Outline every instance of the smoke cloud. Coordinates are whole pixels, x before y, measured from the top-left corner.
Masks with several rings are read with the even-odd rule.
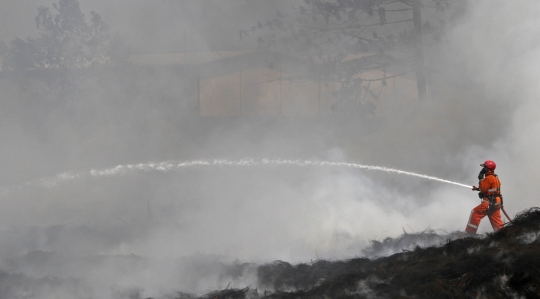
[[[178,169],[166,172],[154,171],[129,172],[113,176],[80,176],[50,185],[32,184],[63,173],[76,174],[123,165],[152,162],[227,159],[289,159],[328,161],[374,165],[403,170],[476,186],[479,164],[488,159],[496,161],[507,211],[512,214],[535,204],[535,172],[540,163],[538,153],[540,125],[537,82],[540,46],[533,37],[540,33],[540,5],[529,1],[465,1],[466,11],[453,23],[448,24],[441,44],[428,46],[427,64],[432,68],[431,84],[438,86],[427,103],[402,103],[397,96],[382,125],[372,128],[355,120],[328,125],[301,119],[268,120],[232,118],[208,121],[196,116],[196,90],[190,78],[173,70],[136,72],[131,69],[86,74],[75,92],[58,99],[49,97],[51,87],[30,73],[0,78],[0,198],[2,205],[0,212],[0,298],[113,298],[162,297],[179,292],[200,294],[225,287],[256,286],[255,264],[279,259],[294,262],[362,256],[371,241],[429,229],[451,232],[464,230],[471,209],[479,203],[476,194],[458,186],[396,174],[347,168],[299,167],[292,165],[265,165],[254,167],[219,166]],[[126,36],[134,54],[252,49],[249,39],[238,42],[238,29],[247,28],[291,5],[289,1],[80,1],[84,13],[98,11],[113,30]],[[34,20],[37,6],[51,4],[40,1],[5,1],[0,4],[0,39],[6,42],[16,37],[37,36]],[[488,220],[483,221],[479,232],[491,231]],[[425,7],[427,19],[434,12]],[[26,286],[33,294],[23,293]]]

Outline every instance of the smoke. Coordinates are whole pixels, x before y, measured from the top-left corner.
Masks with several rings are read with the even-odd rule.
[[[538,110],[538,84],[534,81],[538,71],[534,67],[538,62],[539,46],[534,39],[526,38],[538,32],[538,22],[533,16],[540,9],[539,5],[526,3],[495,3],[481,2],[471,6],[466,23],[458,27],[453,38],[464,35],[464,30],[471,30],[462,44],[467,45],[476,50],[459,55],[461,60],[469,66],[468,71],[475,74],[475,81],[483,86],[486,94],[490,100],[489,104],[498,101],[507,103],[509,109],[490,116],[496,119],[508,119],[508,126],[499,131],[497,137],[492,140],[491,156],[499,160],[501,178],[505,183],[505,194],[511,195],[512,201],[506,203],[518,209],[534,205],[535,201],[534,191],[530,188],[534,171],[538,167],[539,159],[535,151],[537,147],[537,135],[539,123],[536,114]],[[478,155],[478,149],[470,149],[471,155]],[[507,18],[508,22],[500,22],[500,18]]]
[[[302,120],[259,120],[231,119],[206,121],[193,116],[195,91],[188,79],[172,71],[136,73],[129,69],[112,73],[98,73],[87,77],[76,92],[60,100],[45,97],[50,88],[31,75],[0,80],[1,120],[0,139],[1,186],[10,190],[0,194],[0,243],[4,245],[0,257],[2,291],[9,297],[97,297],[162,296],[178,291],[200,293],[230,286],[255,286],[252,263],[281,259],[289,262],[347,258],[364,254],[371,241],[402,235],[403,230],[420,232],[427,229],[464,230],[470,210],[478,203],[476,194],[457,186],[393,173],[361,171],[349,168],[299,167],[292,165],[269,165],[262,167],[218,167],[192,168],[171,172],[129,172],[121,176],[77,176],[90,170],[154,161],[186,161],[204,159],[277,159],[331,161],[399,169],[475,186],[480,163],[488,159],[497,161],[507,211],[511,214],[535,204],[535,172],[540,162],[536,153],[539,133],[537,67],[540,48],[533,36],[538,33],[540,5],[531,2],[469,1],[464,15],[453,24],[447,24],[442,46],[428,49],[439,59],[427,61],[434,68],[431,79],[437,88],[428,102],[419,104],[400,103],[397,98],[383,125],[374,130],[349,121],[328,125]],[[237,47],[239,28],[247,28],[279,9],[286,9],[288,2],[258,1],[187,1],[183,7],[181,1],[80,1],[83,12],[98,11],[112,28],[128,36],[135,52],[204,51]],[[2,27],[1,40],[35,35],[33,19],[39,2],[1,3],[0,12],[12,11],[20,25]],[[30,183],[65,173],[52,188]],[[30,296],[19,291],[29,285],[36,293]],[[484,220],[479,231],[490,231],[489,222]]]

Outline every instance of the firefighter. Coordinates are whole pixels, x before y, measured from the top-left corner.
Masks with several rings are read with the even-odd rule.
[[[474,208],[471,212],[469,220],[465,232],[471,234],[476,234],[479,225],[482,218],[488,216],[489,220],[494,231],[497,231],[503,227],[504,223],[501,217],[501,210],[503,202],[502,196],[500,192],[500,188],[501,184],[498,177],[494,172],[496,165],[495,161],[488,160],[479,165],[483,167],[478,177],[479,179],[479,187],[473,186],[472,191],[479,191],[478,195],[481,200],[481,204]]]

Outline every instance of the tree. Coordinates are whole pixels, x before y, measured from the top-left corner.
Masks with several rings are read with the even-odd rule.
[[[78,0],[59,0],[59,4],[53,4],[54,9],[52,13],[49,7],[42,6],[38,8],[38,14],[35,19],[40,34],[40,38],[29,38],[23,39],[17,38],[11,41],[5,54],[1,69],[10,70],[52,69],[71,68],[81,68],[99,65],[108,65],[118,63],[125,59],[125,55],[118,55],[119,49],[124,46],[119,37],[110,33],[108,26],[96,12],[91,12],[90,23],[87,23],[85,16],[81,11]]]
[[[334,93],[339,102],[355,102],[360,108],[372,109],[373,104],[365,100],[367,96],[377,100],[377,94],[373,90],[371,82],[381,82],[382,87],[387,86],[387,68],[393,65],[402,65],[404,70],[396,76],[411,72],[416,72],[419,98],[423,101],[426,97],[426,85],[424,65],[422,35],[429,33],[437,35],[440,31],[428,22],[422,22],[420,14],[421,0],[304,0],[294,2],[292,11],[285,13],[277,10],[274,18],[265,22],[259,22],[249,30],[241,30],[240,37],[258,32],[257,43],[261,49],[272,49],[305,57],[317,66],[312,79],[322,82],[336,82],[342,87]],[[437,12],[445,10],[450,7],[450,0],[431,0]],[[379,78],[365,79],[361,73],[375,69],[379,69],[383,75]]]

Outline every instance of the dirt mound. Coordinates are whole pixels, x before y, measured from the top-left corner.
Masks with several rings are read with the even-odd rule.
[[[440,247],[419,247],[386,257],[375,259],[358,258],[345,261],[318,261],[312,264],[291,265],[281,261],[259,267],[258,273],[260,285],[273,291],[267,298],[456,298],[508,298],[513,297],[540,298],[540,208],[532,208],[518,214],[513,221],[497,233],[488,234],[484,238],[468,237],[448,241]]]
[[[415,245],[413,249],[389,256],[374,259],[358,258],[342,261],[327,261],[321,260],[308,264],[292,265],[282,260],[258,267],[258,287],[263,289],[229,289],[210,293],[200,298],[246,299],[267,298],[402,298],[540,298],[540,208],[532,208],[520,213],[500,231],[483,236],[473,236],[450,234],[448,240],[439,246],[425,247]],[[410,244],[407,240],[425,240],[432,243],[437,241],[439,236],[430,231],[414,236],[409,235],[372,244],[367,250],[378,250],[377,246],[397,246]]]
[[[179,292],[156,298],[163,299],[253,299],[353,298],[358,299],[367,298],[438,298],[540,298],[540,208],[532,208],[520,213],[500,231],[482,236],[471,236],[455,233],[440,236],[431,230],[416,234],[405,234],[395,239],[388,238],[378,243],[374,242],[365,252],[379,252],[383,249],[404,247],[401,252],[389,256],[376,258],[357,258],[340,261],[317,260],[311,263],[292,264],[282,261],[261,265],[238,263],[220,266],[219,271],[224,279],[240,278],[247,272],[257,274],[257,284],[244,288],[229,288],[200,295]],[[32,290],[36,294],[59,291],[50,286],[70,286],[69,290],[75,290],[79,282],[75,280],[64,281],[51,277],[37,279],[14,273],[0,271],[0,298],[19,298],[22,290]],[[114,298],[143,299],[140,289],[115,292]],[[39,258],[44,253],[38,253]]]
[[[417,233],[409,233],[405,232],[400,236],[396,238],[388,237],[381,241],[377,240],[372,240],[370,246],[362,250],[363,256],[370,258],[375,258],[387,256],[400,252],[412,250],[419,246],[424,248],[425,247],[438,246],[451,240],[463,238],[462,232],[456,232],[448,233],[444,232],[440,233],[432,229],[427,229]]]

